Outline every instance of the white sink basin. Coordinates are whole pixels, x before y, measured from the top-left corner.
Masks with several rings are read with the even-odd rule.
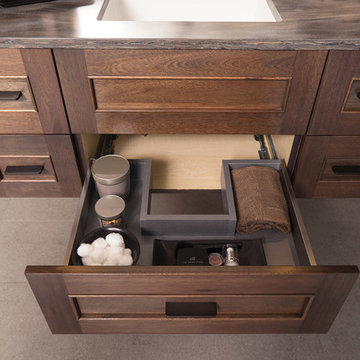
[[[98,20],[107,21],[149,21],[172,22],[271,22],[282,21],[280,16],[271,0],[105,0],[98,17]]]

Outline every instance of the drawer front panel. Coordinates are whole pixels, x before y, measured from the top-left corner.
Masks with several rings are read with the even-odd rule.
[[[179,274],[173,273],[165,274],[153,273],[151,277],[146,274],[134,274],[130,277],[124,274],[112,273],[104,277],[104,274],[93,273],[91,277],[92,282],[85,282],[83,276],[74,274],[64,279],[67,288],[71,294],[84,295],[111,295],[130,294],[146,295],[150,294],[157,295],[167,294],[178,295],[191,294],[195,295],[206,294],[243,294],[244,290],[249,294],[277,294],[281,293],[300,294],[311,294],[315,292],[321,281],[321,278],[314,276],[307,276],[297,275],[297,282],[291,277],[282,274],[272,277],[268,277],[265,275],[251,275],[247,276],[243,274],[241,277],[235,274],[219,272],[205,275],[200,273],[186,274]],[[166,269],[170,271],[171,267]]]
[[[43,129],[37,113],[35,112],[14,111],[8,112],[0,112],[0,134],[39,134],[43,133]]]
[[[298,160],[293,182],[296,195],[300,197],[360,197],[360,137],[356,136],[307,136],[302,145],[302,150]]]
[[[38,134],[47,133],[68,134],[69,130],[65,111],[57,75],[51,50],[47,49],[24,49],[20,50],[16,49],[0,49],[0,134]]]
[[[0,156],[1,183],[38,182],[55,182],[57,181],[52,163],[49,155],[38,156],[34,157],[34,156],[25,155],[21,157]]]
[[[328,59],[322,79],[318,96],[309,128],[309,135],[360,135],[360,56],[359,51],[330,51]]]
[[[345,181],[360,181],[360,158],[347,158],[343,159],[339,158],[327,158],[324,164],[322,173],[320,177],[319,181],[338,181],[342,179]]]
[[[343,112],[352,112],[360,114],[360,79],[358,78],[353,78],[350,84],[348,92],[345,101],[343,109]]]
[[[1,63],[0,72],[0,76],[25,76],[26,74],[21,53],[19,49],[0,49],[0,65]]]
[[[302,318],[308,309],[313,297],[312,295],[253,295],[201,296],[173,296],[169,295],[157,296],[155,295],[151,296],[147,295],[143,296],[126,295],[118,296],[114,295],[94,296],[87,295],[79,296],[73,295],[71,297],[76,304],[79,310],[79,316],[88,318],[125,317],[131,315],[149,315],[197,317],[208,316],[225,316],[230,314],[234,317],[243,318],[255,317],[264,318],[277,318],[281,316],[292,318]],[[216,314],[213,314],[211,310],[197,313],[196,304],[204,308],[209,304],[214,305]]]
[[[1,74],[5,74],[3,67],[0,75],[0,134],[7,134],[11,133],[16,134],[39,134],[43,133],[43,130],[34,98],[29,81],[27,76],[19,76],[19,73],[25,73],[25,71],[20,54],[18,52],[18,56],[10,55],[13,59],[15,63],[14,65],[5,67],[7,72],[5,76]],[[8,76],[16,72],[17,76]],[[0,61],[1,59],[1,52],[0,54]]]
[[[183,111],[261,111],[284,111],[289,85],[289,79],[234,79],[208,80],[196,79],[187,80],[179,79],[134,79],[130,80],[113,78],[107,79],[100,79],[96,78],[91,80],[95,96],[95,104],[97,111],[141,110],[160,111],[164,110]],[[216,97],[212,96],[216,93]]]
[[[226,50],[120,50],[85,50],[84,54],[87,67],[88,76],[126,76],[130,77],[139,76],[173,76],[190,77],[196,76],[203,77],[233,77],[242,76],[255,77],[260,75],[265,76],[277,76],[281,74],[290,76],[292,74],[296,57],[296,52],[292,51],[242,51],[234,50],[230,51]]]
[[[22,136],[18,135],[10,136],[2,135],[0,138],[0,196],[7,197],[31,197],[76,196],[80,195],[81,185],[80,177],[70,137],[65,135],[28,135]]]
[[[277,267],[244,267],[216,269],[198,266],[196,270],[185,267],[157,267],[137,266],[133,267],[31,266],[26,269],[26,276],[53,333],[273,333],[296,332],[327,332],[330,326],[346,298],[358,275],[358,269],[354,267],[320,267],[316,266],[302,267],[281,266]]]
[[[0,77],[0,112],[3,111],[15,110],[20,111],[36,111],[36,108],[31,91],[26,77],[22,78],[10,78]]]
[[[301,134],[305,132],[327,52],[317,51],[308,51],[304,52],[288,51],[276,52],[272,51],[202,50],[177,51],[173,50],[60,50],[55,50],[55,56],[73,133],[99,132],[104,133],[284,133]]]

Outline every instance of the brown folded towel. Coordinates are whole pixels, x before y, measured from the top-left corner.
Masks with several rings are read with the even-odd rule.
[[[231,171],[238,218],[236,230],[241,233],[250,233],[264,229],[273,229],[279,232],[285,233],[291,230],[287,205],[280,181],[280,175],[276,170],[270,167],[262,166],[250,166],[236,169]]]

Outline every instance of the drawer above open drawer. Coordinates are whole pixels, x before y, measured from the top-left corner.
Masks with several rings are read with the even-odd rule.
[[[64,265],[60,266],[29,266],[26,270],[27,278],[53,333],[288,333],[327,332],[358,276],[357,266],[317,266],[284,163],[278,160],[277,168],[281,175],[283,189],[289,210],[292,232],[280,235],[272,230],[263,230],[252,235],[224,234],[223,241],[251,241],[255,238],[261,238],[267,265],[243,265],[231,267],[193,266],[153,266],[153,252],[155,240],[177,241],[180,237],[163,235],[142,235],[140,225],[140,215],[146,160],[138,159],[131,161],[131,190],[124,217],[128,229],[138,238],[140,245],[140,256],[136,265],[131,267],[113,266],[82,266],[74,265],[72,254],[77,248],[84,235],[100,225],[93,207],[98,198],[93,179],[88,175],[85,182]],[[197,242],[219,240],[219,233],[215,237],[210,234],[195,237]],[[191,240],[191,236],[182,236],[181,240]],[[264,159],[260,165],[268,166]]]
[[[55,49],[54,53],[71,127],[72,133],[153,134],[157,133],[178,134],[182,133],[221,134],[251,134],[255,133],[278,134],[304,134],[316,94],[327,52],[323,51],[255,51],[218,50],[84,50]]]

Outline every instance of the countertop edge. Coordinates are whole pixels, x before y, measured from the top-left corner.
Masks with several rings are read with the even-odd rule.
[[[109,39],[65,38],[0,38],[0,48],[66,48],[75,49],[79,48],[98,49],[183,49],[234,49],[243,50],[360,50],[360,39],[339,41],[338,39],[330,40],[323,39],[317,40],[312,39],[308,40],[286,40],[270,41],[249,40],[205,39],[153,39],[149,38],[125,39],[119,39],[113,38]]]

